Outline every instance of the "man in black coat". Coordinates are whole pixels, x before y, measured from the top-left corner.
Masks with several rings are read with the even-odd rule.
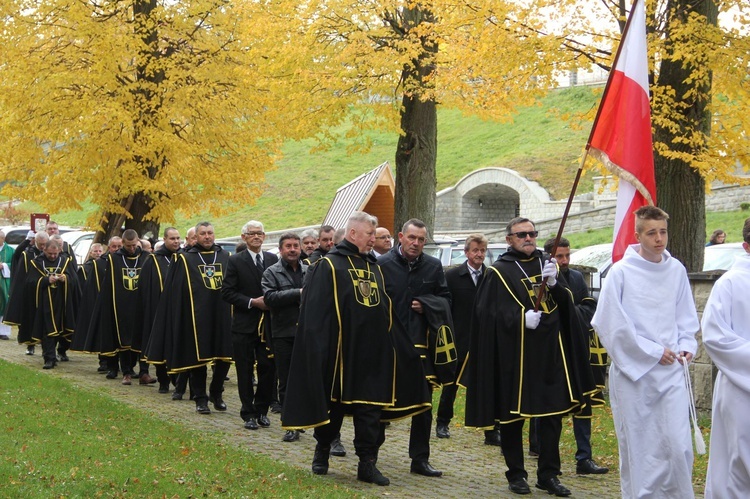
[[[263,224],[255,220],[247,222],[243,227],[241,236],[247,246],[246,250],[232,255],[229,259],[222,289],[222,298],[233,306],[233,311],[231,331],[239,396],[242,404],[240,414],[246,429],[253,430],[271,425],[267,415],[272,396],[275,377],[273,360],[269,356],[270,352],[268,339],[266,333],[268,326],[268,308],[265,303],[261,282],[264,269],[276,263],[279,259],[276,255],[262,250],[265,234]],[[253,384],[253,370],[257,359],[258,384],[255,390]]]
[[[458,358],[458,367],[463,366],[469,349],[471,318],[477,289],[485,270],[485,258],[488,242],[487,238],[482,234],[478,233],[469,235],[465,241],[464,252],[467,258],[466,262],[446,270],[445,274],[446,280],[451,296],[451,310],[453,318],[455,331],[455,341]],[[441,438],[450,438],[449,424],[454,414],[454,405],[457,389],[457,383],[443,386],[437,413],[436,424],[436,437]],[[485,444],[499,446],[501,442],[499,428],[485,431]]]
[[[451,296],[447,286],[441,262],[436,258],[422,253],[428,234],[425,224],[418,219],[411,219],[405,223],[398,235],[399,244],[378,259],[385,280],[386,292],[393,302],[394,318],[398,328],[394,334],[405,334],[411,342],[410,349],[419,353],[423,360],[422,371],[414,378],[408,379],[398,378],[397,383],[406,383],[414,385],[420,383],[430,387],[455,380],[455,358],[454,358],[449,380],[440,379],[436,365],[427,350],[430,345],[427,337],[428,325],[422,302],[415,298],[426,296],[440,298],[445,308],[449,310]],[[410,471],[414,473],[430,477],[439,477],[443,473],[429,464],[430,450],[429,440],[431,435],[432,413],[431,408],[412,417],[412,423],[410,432],[409,455],[412,461]]]

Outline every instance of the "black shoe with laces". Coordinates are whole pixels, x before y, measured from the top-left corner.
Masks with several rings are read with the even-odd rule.
[[[516,494],[522,495],[526,495],[532,493],[526,479],[520,477],[509,481],[509,490]]]
[[[553,495],[560,497],[566,497],[571,495],[570,490],[563,486],[557,477],[552,477],[545,479],[539,479],[537,482],[536,487],[543,490],[547,491],[548,494]]]
[[[337,457],[346,457],[346,451],[339,438],[335,438],[331,443],[330,448],[330,454]]]
[[[576,471],[577,474],[605,474],[609,472],[609,468],[600,466],[594,461],[591,459],[582,459],[577,462]]]

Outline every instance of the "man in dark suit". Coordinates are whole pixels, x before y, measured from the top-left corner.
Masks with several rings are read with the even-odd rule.
[[[247,245],[247,250],[235,254],[230,257],[222,288],[222,298],[233,306],[233,315],[231,329],[238,388],[242,406],[240,414],[244,422],[244,427],[251,430],[271,426],[267,415],[272,396],[275,375],[273,362],[270,358],[266,335],[268,308],[265,303],[261,282],[264,269],[278,262],[278,257],[270,252],[262,251],[262,245],[265,239],[263,224],[258,221],[252,220],[244,225],[241,236]],[[253,385],[253,369],[257,359],[258,379],[257,389]]]
[[[488,242],[487,238],[482,234],[476,233],[468,236],[464,245],[464,252],[467,258],[466,262],[449,269],[445,273],[446,281],[452,297],[451,308],[454,323],[455,343],[458,356],[458,374],[465,361],[469,346],[469,335],[473,306],[477,288],[485,271],[484,263]],[[453,410],[457,389],[457,384],[443,385],[437,413],[436,424],[436,437],[441,438],[450,438],[449,424],[454,414]],[[500,445],[499,429],[485,430],[485,444],[492,445]]]

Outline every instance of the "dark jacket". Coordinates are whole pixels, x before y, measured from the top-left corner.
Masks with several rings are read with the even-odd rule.
[[[405,327],[415,345],[425,344],[428,325],[424,314],[415,313],[411,307],[412,300],[418,296],[430,294],[446,298],[450,304],[451,296],[446,281],[441,262],[436,258],[424,253],[411,264],[400,254],[400,245],[396,245],[384,255],[378,258],[378,263],[381,267],[384,275],[386,290],[392,301],[396,319]]]
[[[223,300],[233,305],[233,314],[231,331],[235,333],[250,334],[259,334],[259,325],[265,312],[256,307],[248,308],[251,298],[258,298],[263,296],[262,280],[263,272],[254,261],[254,255],[249,251],[243,251],[230,256],[221,291]],[[263,262],[266,269],[278,262],[278,257],[272,253],[263,251]]]
[[[308,267],[300,261],[296,274],[285,260],[281,260],[265,270],[262,280],[262,286],[266,304],[271,310],[271,329],[273,338],[294,337],[296,332],[297,324],[299,317],[299,310],[301,299],[301,290]]]
[[[469,348],[471,319],[478,284],[481,283],[481,276],[476,286],[468,267],[468,263],[464,262],[460,265],[450,268],[445,271],[446,282],[451,295],[451,311],[453,315],[455,343],[459,358],[459,366],[463,363]],[[483,264],[481,270],[483,275],[486,269]]]

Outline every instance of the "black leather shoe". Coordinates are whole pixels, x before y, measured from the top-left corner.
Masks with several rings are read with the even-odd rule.
[[[215,410],[220,411],[225,411],[227,410],[227,406],[223,400],[221,396],[212,397],[214,396],[210,397],[209,396],[209,400],[213,405]]]
[[[299,431],[293,430],[287,430],[282,440],[285,442],[293,442],[299,440]]]
[[[258,425],[265,428],[270,427],[271,423],[269,419],[266,414],[260,414],[257,419]]]
[[[65,352],[58,352],[58,360],[61,362],[65,362],[69,361],[69,358]]]
[[[107,373],[109,370],[106,364],[100,364],[98,368],[97,369],[97,373],[102,374]]]
[[[439,424],[436,427],[436,434],[437,438],[450,438],[450,433],[449,429],[447,425]]]
[[[279,414],[282,412],[282,407],[278,402],[274,402],[270,404],[270,409],[272,413]]]
[[[259,429],[259,426],[257,421],[255,418],[251,418],[244,422],[244,428],[250,430],[255,430]]]
[[[181,392],[174,391],[172,395],[172,400],[182,400],[184,394]]]
[[[591,459],[582,459],[577,462],[576,471],[577,474],[605,474],[609,472],[609,468],[600,466],[594,461]]]
[[[485,439],[484,441],[485,445],[502,446],[501,440],[500,431],[495,429],[496,430],[491,430],[485,431]]]
[[[442,476],[442,472],[434,468],[430,465],[428,461],[412,461],[410,469],[411,473],[413,473],[429,477],[438,477]]]
[[[56,363],[54,360],[49,360],[44,363],[43,369],[48,370],[48,369],[52,369],[55,367]]]
[[[211,412],[209,408],[206,404],[196,405],[196,412],[200,414],[205,414],[203,415],[211,414]]]
[[[114,379],[118,378],[118,371],[114,370],[111,370],[107,372],[106,377],[108,379]]]
[[[313,473],[319,475],[323,475],[327,474],[329,466],[329,459],[330,447],[323,447],[318,444],[315,449],[314,456],[312,463],[312,469]]]
[[[35,353],[35,348],[32,344],[31,346],[28,346],[25,353],[27,355],[34,355]]]
[[[331,443],[330,448],[330,454],[337,457],[346,457],[346,451],[339,438],[335,438]]]
[[[515,494],[526,495],[531,493],[530,487],[527,482],[524,478],[517,478],[509,481],[509,490]]]
[[[158,393],[163,394],[168,394],[170,391],[169,383],[164,383],[166,384],[160,384],[159,386]]]
[[[571,495],[571,491],[562,485],[557,477],[552,477],[542,480],[538,480],[536,487],[543,490],[547,491],[548,494],[553,495],[560,497],[566,497]]]

